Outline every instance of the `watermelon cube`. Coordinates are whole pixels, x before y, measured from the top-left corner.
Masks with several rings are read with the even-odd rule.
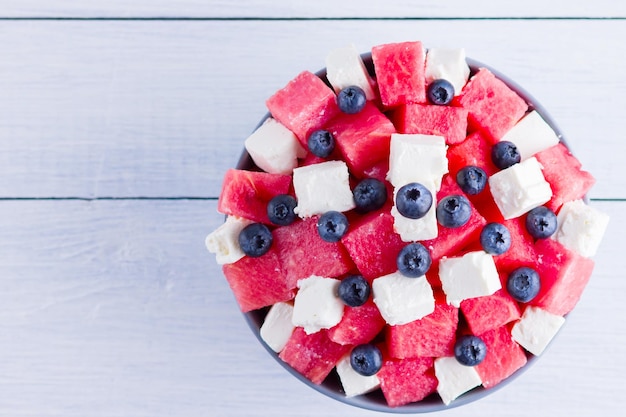
[[[425,52],[422,43],[418,42],[409,42],[393,43],[376,46],[371,50],[382,105],[389,108],[408,103],[424,103],[426,99],[425,76]]]
[[[315,384],[321,384],[338,362],[349,351],[350,346],[337,344],[328,338],[327,330],[322,330],[318,332],[307,335],[302,327],[296,327],[279,356],[285,362],[305,377],[310,380]]]
[[[481,379],[485,388],[491,388],[510,376],[527,363],[527,357],[523,349],[516,343],[512,337],[509,327],[505,325],[496,329],[480,334],[479,337],[485,342],[487,349],[487,354],[483,362],[475,366],[475,368]]]
[[[434,373],[434,358],[423,357],[422,358],[390,359],[384,360],[382,368],[377,374],[383,394],[387,402],[390,407],[395,407],[414,402],[420,401],[436,391],[438,382]]]
[[[471,130],[480,130],[486,133],[489,140],[494,144],[518,122],[524,115],[528,108],[528,104],[513,90],[486,68],[481,68],[467,83],[459,96],[454,98],[454,104],[469,110],[468,123]]]
[[[265,102],[272,116],[295,134],[304,148],[307,149],[307,141],[310,134],[321,127],[340,112],[336,102],[336,96],[333,90],[314,74],[308,71],[303,71],[283,88],[279,90]]]
[[[505,290],[501,289],[491,295],[467,299],[461,302],[460,308],[472,333],[475,334],[481,334],[505,325],[520,318],[521,312],[518,304]]]
[[[345,306],[343,317],[339,323],[328,331],[329,338],[336,343],[344,345],[357,345],[367,343],[371,341],[379,334],[385,325],[385,321],[371,298],[364,304],[357,307]]]
[[[467,122],[468,112],[466,109],[458,107],[433,105],[419,104],[415,103],[402,105],[394,112],[393,117],[394,124],[399,133],[418,134],[423,134],[443,136],[449,145],[456,144],[464,141],[467,134]]]
[[[267,205],[271,199],[277,195],[288,193],[291,183],[291,175],[286,175],[230,169],[226,173],[224,179],[221,193],[219,197],[217,210],[221,213],[235,216],[262,223],[271,224],[267,214]]]

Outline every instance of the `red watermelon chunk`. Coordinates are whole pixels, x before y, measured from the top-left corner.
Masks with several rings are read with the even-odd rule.
[[[481,378],[484,388],[491,388],[510,376],[516,371],[526,364],[527,358],[522,348],[513,340],[508,326],[503,326],[479,335],[480,338],[485,342],[487,349],[487,354],[484,361],[474,367]]]
[[[394,230],[394,219],[390,213],[378,211],[364,217],[352,225],[341,241],[362,275],[371,282],[375,278],[395,272],[397,268],[396,259],[400,251],[406,244]]]
[[[395,407],[414,402],[420,401],[436,391],[438,382],[434,373],[434,358],[424,357],[422,358],[409,358],[401,360],[395,359],[389,359],[385,360],[381,369],[377,374],[380,381],[381,389],[387,402],[390,407]]]
[[[442,136],[445,138],[447,145],[456,144],[464,141],[467,134],[467,120],[468,112],[465,108],[447,106],[416,104],[407,104],[401,106],[394,112],[393,119],[398,132],[409,134],[422,134]]]
[[[233,169],[229,169],[226,173],[224,179],[221,193],[219,197],[217,210],[221,213],[245,218],[257,222],[271,224],[267,215],[267,205],[271,199],[277,195],[288,193],[291,182],[291,175],[274,174]]]
[[[314,275],[331,278],[335,278],[345,274],[354,269],[354,265],[344,247],[340,242],[330,243],[321,239],[317,230],[317,216],[282,227],[276,228],[273,232],[274,239],[273,244],[278,254],[288,283],[295,289],[298,280]]]
[[[580,161],[570,153],[562,142],[536,154],[535,156],[542,166],[544,177],[549,184],[553,192],[553,196],[546,206],[556,212],[566,202],[582,199],[595,183],[595,179],[589,172],[582,170]]]
[[[223,272],[229,284],[242,311],[246,312],[292,299],[295,295],[293,287],[289,282],[281,266],[277,252],[275,248],[271,248],[267,253],[259,257],[253,258],[247,256],[232,264],[223,264]]]
[[[422,103],[426,101],[425,77],[425,51],[421,42],[411,42],[393,43],[376,46],[371,51],[382,105],[389,108],[408,103]]]
[[[454,99],[454,104],[465,108],[469,111],[468,120],[470,130],[483,130],[494,144],[517,123],[524,115],[528,108],[527,103],[515,92],[486,68],[481,68],[467,83],[459,96]]]
[[[319,129],[331,119],[340,112],[336,102],[336,96],[333,90],[314,74],[308,71],[303,71],[283,88],[279,90],[265,102],[272,116],[295,134],[306,149],[308,136],[315,130]]]
[[[505,290],[501,289],[491,295],[467,299],[461,302],[461,309],[470,329],[473,334],[481,334],[491,330],[495,329],[520,318],[521,314],[520,309],[518,304]]]
[[[389,119],[372,103],[368,102],[362,111],[356,114],[350,114],[342,113],[327,124],[324,128],[331,132],[335,138],[338,147],[353,175],[363,178],[365,169],[384,159],[388,159],[391,134],[396,132],[395,128]]]
[[[315,384],[321,384],[335,366],[338,361],[349,351],[350,346],[344,346],[331,341],[328,337],[327,330],[322,330],[318,332],[307,335],[302,327],[296,327],[284,348],[280,353],[279,357],[293,368]]]
[[[453,352],[459,317],[457,308],[444,303],[437,303],[434,312],[420,319],[403,325],[389,326],[386,333],[388,351],[391,356],[399,359],[417,357],[428,357],[451,356]]]
[[[385,325],[385,321],[371,298],[364,305],[356,307],[345,306],[343,317],[339,323],[328,331],[329,338],[336,343],[343,345],[357,345],[369,342],[378,335]]]
[[[543,239],[537,241],[535,245],[538,254],[536,268],[540,277],[541,287],[539,294],[529,303],[554,314],[562,316],[571,311],[577,303],[590,278],[594,265],[594,260],[582,256],[566,248],[554,239]]]

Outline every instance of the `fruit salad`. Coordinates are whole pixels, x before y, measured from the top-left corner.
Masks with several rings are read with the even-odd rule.
[[[259,338],[285,363],[314,384],[324,384],[330,377],[338,380],[346,398],[381,393],[390,408],[433,399],[447,406],[469,391],[497,386],[543,352],[578,301],[593,271],[595,255],[609,220],[607,215],[587,204],[584,198],[595,180],[572,155],[541,109],[487,68],[469,66],[463,49],[425,48],[419,41],[379,45],[362,57],[353,46],[333,50],[326,59],[326,71],[319,75],[304,70],[266,100],[269,116],[244,142],[252,164],[226,171],[217,209],[227,220],[206,238],[207,248],[214,253],[243,313],[257,312],[263,317]]]

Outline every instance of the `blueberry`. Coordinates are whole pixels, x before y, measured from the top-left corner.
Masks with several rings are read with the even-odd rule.
[[[398,211],[402,216],[413,219],[418,219],[426,215],[433,203],[433,198],[430,191],[420,183],[410,183],[401,187],[396,194],[396,207]]]
[[[343,279],[339,285],[338,294],[341,299],[347,306],[356,307],[363,305],[368,300],[371,290],[370,284],[360,275],[352,275]]]
[[[366,95],[364,91],[360,87],[356,86],[350,86],[341,90],[338,94],[337,98],[337,102],[338,106],[342,112],[349,114],[355,114],[360,112],[364,107],[366,103]]]
[[[457,339],[454,348],[455,357],[460,364],[468,366],[474,366],[480,364],[485,359],[487,352],[487,346],[481,338],[473,335],[465,335]]]
[[[427,89],[427,95],[428,99],[432,104],[439,105],[446,105],[450,103],[454,97],[455,94],[454,87],[450,82],[444,79],[437,79],[430,83]]]
[[[529,212],[526,218],[526,226],[527,230],[531,236],[537,239],[542,239],[547,238],[556,232],[557,226],[557,218],[555,212],[544,206],[539,206],[529,211]]]
[[[485,252],[496,255],[500,255],[506,252],[511,247],[511,234],[507,227],[500,223],[488,223],[482,230],[480,234],[480,242],[482,247]]]
[[[505,169],[515,164],[520,162],[521,156],[515,144],[509,141],[500,141],[492,147],[491,157],[494,164],[500,169]]]
[[[533,269],[529,267],[520,267],[510,273],[507,280],[507,291],[514,299],[520,302],[528,302],[535,298],[541,287],[540,278],[537,272]]]
[[[276,196],[269,201],[267,208],[267,213],[270,221],[274,224],[281,226],[285,226],[293,223],[296,219],[296,215],[294,212],[294,208],[296,207],[297,203],[295,198],[289,195],[282,194]]]
[[[468,222],[471,215],[471,207],[467,198],[461,195],[449,195],[440,200],[436,209],[436,216],[438,221],[443,227],[454,228],[462,226]]]
[[[379,209],[384,205],[387,199],[387,189],[384,183],[374,178],[367,178],[358,183],[353,192],[353,196],[357,211],[361,213],[365,213]]]
[[[464,193],[471,195],[475,195],[483,191],[487,183],[488,178],[486,172],[482,168],[475,166],[467,166],[458,171],[456,178],[458,184]]]
[[[328,242],[338,242],[348,229],[348,221],[345,215],[337,211],[328,211],[320,216],[317,223],[317,228],[319,236],[324,240]]]
[[[327,158],[333,151],[335,147],[335,141],[334,137],[330,131],[324,130],[315,130],[309,137],[307,141],[307,145],[310,152],[317,156],[321,158]]]
[[[350,362],[353,369],[362,376],[371,376],[376,374],[382,367],[382,354],[379,348],[372,344],[362,344],[353,348],[350,355]]]
[[[415,242],[409,244],[402,248],[397,258],[397,266],[400,273],[405,276],[410,277],[421,277],[428,271],[431,265],[432,261],[430,253],[424,245],[420,243]]]
[[[247,255],[251,257],[259,257],[266,253],[270,248],[272,244],[273,238],[271,231],[264,224],[258,223],[252,223],[242,229],[238,237],[239,244],[242,251]]]

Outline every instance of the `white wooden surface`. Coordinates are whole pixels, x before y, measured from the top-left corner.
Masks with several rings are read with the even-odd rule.
[[[318,415],[373,416],[377,414],[336,403],[298,383],[265,353],[245,324],[216,263],[204,248],[204,237],[224,219],[214,210],[223,172],[235,163],[245,138],[265,112],[263,100],[302,69],[319,70],[329,49],[352,42],[364,51],[377,43],[418,38],[430,46],[464,46],[470,54],[512,77],[549,108],[587,169],[597,177],[592,204],[613,216],[597,261],[596,271],[582,299],[560,335],[538,364],[513,384],[477,403],[448,411],[444,415],[621,416],[625,369],[626,311],[621,296],[626,290],[623,259],[626,205],[623,114],[626,109],[625,6],[620,2],[519,2],[509,5],[480,1],[398,2],[182,1],[0,1],[0,416],[311,416]],[[376,19],[390,17],[420,17],[416,20]]]

